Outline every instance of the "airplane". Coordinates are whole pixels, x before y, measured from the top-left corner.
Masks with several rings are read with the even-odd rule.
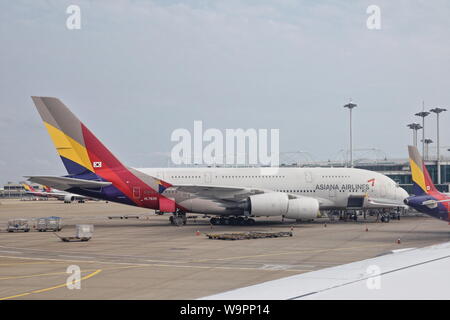
[[[23,188],[24,187],[26,194],[32,195],[36,197],[48,198],[47,197],[49,196],[44,193],[46,192],[42,192],[35,189],[30,185],[25,183],[22,183]]]
[[[404,203],[409,206],[420,212],[441,220],[450,221],[449,214],[450,210],[449,209],[450,196],[438,191],[433,183],[425,164],[419,152],[415,146],[408,146],[413,185],[412,195],[404,200]]]
[[[197,168],[132,168],[126,166],[108,150],[86,126],[57,98],[32,96],[32,99],[69,175],[61,177],[49,176],[30,176],[28,180],[69,192],[114,202],[151,209],[161,213],[170,213],[170,223],[177,225],[186,224],[186,213],[202,214],[206,216],[213,216],[210,220],[210,224],[252,225],[255,217],[277,216],[288,219],[301,220],[312,220],[316,218],[320,210],[347,209],[397,208],[405,206],[403,201],[409,194],[388,177],[379,173],[366,170],[350,168],[275,168],[274,172],[267,172],[266,168],[225,168],[221,167]]]
[[[55,198],[59,200],[63,200],[65,204],[66,203],[70,203],[74,201],[78,201],[78,202],[82,203],[89,198],[79,195],[62,191],[56,190],[44,185],[44,187],[43,185],[44,191],[39,191],[35,189],[30,185],[25,183],[21,183],[25,189],[27,194],[30,194],[36,197],[47,198]]]

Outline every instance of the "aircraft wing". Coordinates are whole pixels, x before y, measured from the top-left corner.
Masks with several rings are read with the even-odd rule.
[[[66,177],[50,176],[26,176],[30,181],[44,185],[46,185],[56,189],[63,190],[67,190],[74,187],[83,188],[97,188],[104,187],[108,186],[112,184],[111,182],[107,182],[87,180]]]
[[[450,202],[450,199],[446,199],[442,200],[427,200],[421,203],[424,205],[428,205],[432,204],[431,205],[439,203],[448,202]]]
[[[232,186],[197,185],[174,185],[170,188],[178,191],[190,193],[202,198],[230,200],[240,201],[248,197],[248,196],[265,193],[272,193],[276,191],[259,188],[238,187]],[[287,193],[290,199],[301,198],[306,197]],[[319,204],[322,199],[318,198]]]
[[[215,201],[215,202],[226,201],[227,203],[232,202],[239,202],[250,196],[258,194],[267,193],[273,193],[273,190],[268,190],[260,188],[237,187],[233,186],[226,186],[204,185],[174,185],[170,188],[176,190],[193,194],[198,197]],[[325,206],[330,206],[333,204],[330,200],[319,198],[314,198],[318,200],[320,207]],[[304,198],[308,196],[301,196],[287,193],[290,199]]]
[[[196,195],[197,197],[215,200],[221,200],[234,201],[238,202],[252,195],[270,192],[274,192],[273,191],[256,188],[237,187],[229,186],[200,185],[174,185],[170,188],[178,191],[190,193]]]
[[[213,295],[202,298],[208,300],[216,300],[220,299],[229,300],[295,300],[304,299],[327,300],[331,299],[360,300],[380,299],[385,300],[408,299],[449,299],[450,293],[450,242],[438,245],[416,249],[407,249],[392,251],[388,254],[365,260],[288,277],[266,282]]]

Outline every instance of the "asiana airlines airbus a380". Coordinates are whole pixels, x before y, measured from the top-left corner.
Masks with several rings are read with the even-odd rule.
[[[140,169],[124,166],[100,141],[59,99],[51,97],[32,97],[37,109],[69,175],[61,177],[49,176],[29,176],[29,180],[80,195],[156,210],[162,213],[172,213],[170,220],[175,224],[186,223],[186,213],[194,213],[214,216],[211,220],[211,224],[254,224],[254,217],[276,216],[299,220],[316,218],[320,210],[359,208],[364,209],[401,207],[408,194],[391,179],[379,173],[366,170],[350,168],[280,168],[267,172],[258,168],[150,168]]]

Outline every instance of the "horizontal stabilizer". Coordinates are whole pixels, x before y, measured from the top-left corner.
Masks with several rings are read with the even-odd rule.
[[[111,182],[96,181],[80,179],[64,177],[52,176],[26,176],[30,181],[44,185],[49,186],[56,189],[63,190],[67,190],[75,187],[82,188],[95,188],[106,187],[112,184]]]
[[[436,208],[438,205],[438,203],[449,202],[450,202],[450,199],[440,200],[435,200],[431,199],[422,202],[422,205],[426,206],[431,209]]]
[[[402,207],[407,208],[407,207],[403,202],[387,201],[380,199],[368,198],[368,203],[375,206],[382,207],[390,208],[395,207]]]

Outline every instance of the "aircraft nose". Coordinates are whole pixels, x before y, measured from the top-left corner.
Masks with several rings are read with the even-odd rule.
[[[408,192],[402,188],[399,188],[399,199],[403,201],[406,205],[407,204],[406,202],[409,196]]]

